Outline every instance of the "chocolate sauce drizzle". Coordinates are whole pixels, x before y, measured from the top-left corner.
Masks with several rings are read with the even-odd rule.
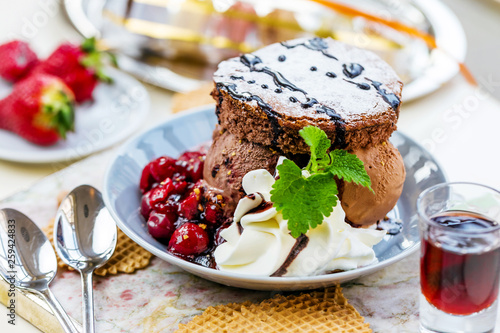
[[[283,264],[271,275],[269,276],[274,277],[278,277],[282,276],[287,273],[287,269],[293,261],[299,254],[307,245],[309,241],[309,239],[306,235],[302,234],[297,238],[295,243]]]
[[[354,63],[347,64],[343,64],[343,74],[352,79],[360,75],[364,69],[364,67],[359,64],[355,63]]]
[[[287,43],[282,42],[281,45],[288,49],[290,49],[294,48],[298,46],[303,46],[311,50],[318,51],[322,53],[324,55],[328,57],[333,59],[338,60],[336,57],[326,52],[327,48],[328,50],[328,45],[322,38],[316,37],[315,38],[307,40],[305,42],[293,45],[285,44]]]
[[[231,75],[230,78],[232,80],[244,80],[244,77],[243,76],[239,76]]]
[[[403,225],[401,221],[392,219],[388,217],[386,217],[382,220],[377,222],[377,230],[384,230],[386,231],[388,235],[396,235],[400,233],[402,231]]]
[[[370,85],[366,83],[359,83],[345,79],[343,80],[347,82],[355,85],[359,88],[363,90],[370,90]]]
[[[380,82],[375,81],[368,79],[371,82],[373,86],[381,96],[384,100],[386,102],[396,111],[400,104],[400,99],[393,93],[388,93],[386,89],[381,89],[382,83]]]
[[[252,209],[246,213],[246,215],[253,214],[255,214],[263,212],[273,207],[273,203],[269,201],[265,201],[263,197],[263,200],[260,205]]]
[[[342,148],[346,147],[345,136],[345,123],[335,110],[326,106],[322,105],[314,98],[307,97],[307,92],[290,82],[280,73],[266,66],[256,66],[263,63],[261,58],[252,54],[245,54],[240,57],[241,63],[248,67],[251,72],[261,72],[271,76],[277,87],[286,88],[292,91],[303,93],[306,98],[306,102],[300,104],[305,109],[318,105],[315,110],[318,113],[324,113],[328,115],[333,122],[334,120],[336,127],[336,137],[332,147],[337,148]],[[277,118],[279,115],[273,111],[270,105],[266,103],[259,97],[248,93],[237,93],[235,84],[231,86],[226,84],[227,91],[235,98],[249,101],[254,99],[268,116],[271,121],[274,136],[272,142],[273,146],[277,146],[277,142],[279,135],[283,132],[279,125]],[[320,51],[324,54],[330,56],[325,50],[328,49],[327,43],[320,38],[315,38],[294,46],[282,44],[285,48],[293,48],[297,46],[302,45],[310,49]],[[300,102],[297,98],[292,96],[288,99],[293,103]],[[329,72],[325,74],[331,77],[336,77],[335,73]],[[281,89],[274,91],[281,94]]]
[[[269,75],[273,78],[274,83],[278,86],[284,87],[292,91],[297,91],[303,93],[305,96],[307,93],[290,82],[280,73],[269,68],[269,67],[265,66],[261,68],[256,68],[256,65],[262,63],[262,61],[259,57],[252,54],[245,54],[240,57],[241,62],[250,69],[251,72],[262,72]]]
[[[239,100],[250,102],[251,100],[256,101],[258,105],[266,114],[270,122],[273,133],[272,145],[277,146],[278,144],[278,138],[282,133],[283,131],[279,125],[278,120],[278,114],[274,111],[270,105],[266,103],[258,96],[252,94],[248,92],[239,93],[236,89],[236,85],[232,83],[227,83],[219,82],[215,85],[218,90],[223,89],[233,98]]]

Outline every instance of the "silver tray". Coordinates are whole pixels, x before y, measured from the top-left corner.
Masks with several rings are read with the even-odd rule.
[[[438,49],[430,50],[423,41],[358,17],[350,18],[307,0],[216,0],[212,1],[181,0],[63,0],[69,20],[84,37],[98,36],[102,46],[117,51],[120,68],[149,83],[174,91],[183,92],[195,89],[205,81],[209,82],[218,62],[242,52],[248,52],[273,42],[313,35],[332,36],[339,40],[372,50],[378,54],[394,68],[404,82],[403,99],[407,101],[415,99],[434,91],[457,74],[459,70],[457,62],[463,62],[466,52],[466,41],[464,32],[456,16],[440,1],[416,0],[391,1],[385,0],[360,0],[355,2],[356,7],[380,17],[389,17],[435,36]]]

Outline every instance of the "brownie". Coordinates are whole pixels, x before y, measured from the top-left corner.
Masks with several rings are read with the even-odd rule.
[[[317,126],[326,132],[332,143],[332,149],[342,148],[350,150],[365,147],[386,141],[395,129],[399,114],[402,83],[392,68],[375,54],[331,39],[312,38],[314,39],[299,39],[270,45],[252,53],[221,62],[214,76],[215,86],[212,95],[216,101],[216,111],[220,125],[234,135],[236,139],[246,140],[272,149],[285,154],[309,154],[309,149],[299,135],[300,129],[309,125]]]

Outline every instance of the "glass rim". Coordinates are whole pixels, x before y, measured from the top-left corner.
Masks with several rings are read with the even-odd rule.
[[[417,199],[416,205],[418,215],[421,220],[425,220],[427,224],[447,231],[447,232],[459,234],[464,235],[478,235],[485,234],[500,230],[500,221],[493,221],[497,224],[494,226],[476,230],[471,230],[463,231],[459,230],[446,226],[444,226],[430,219],[424,211],[421,203],[423,199],[426,195],[434,190],[447,186],[454,185],[471,185],[483,188],[493,192],[500,196],[500,191],[490,186],[472,182],[444,182],[432,186],[426,189],[420,193]]]

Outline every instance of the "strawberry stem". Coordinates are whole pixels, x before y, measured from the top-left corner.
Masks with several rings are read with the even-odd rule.
[[[84,40],[80,47],[82,51],[87,55],[81,58],[80,63],[87,68],[94,69],[95,75],[100,81],[108,83],[112,83],[113,79],[104,73],[103,68],[105,64],[103,58],[103,53],[110,57],[111,62],[114,63],[116,62],[116,57],[109,52],[99,51],[96,46],[96,41],[95,37],[91,37]]]
[[[66,132],[74,130],[74,108],[73,103],[66,93],[59,89],[56,93],[51,96],[50,101],[44,102],[42,111],[48,122],[48,126],[53,129],[56,130],[61,138],[66,138]]]

